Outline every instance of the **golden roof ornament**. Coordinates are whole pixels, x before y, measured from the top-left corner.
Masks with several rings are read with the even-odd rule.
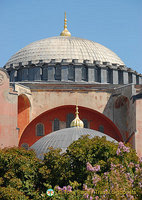
[[[75,127],[84,128],[84,124],[82,120],[80,120],[79,115],[77,114],[79,114],[78,110],[78,106],[76,104],[76,111],[75,115],[76,113],[76,118],[71,122],[70,127]]]
[[[65,13],[64,25],[64,29],[61,33],[60,36],[66,36],[70,37],[71,35],[71,34],[67,29],[67,25],[66,12]]]

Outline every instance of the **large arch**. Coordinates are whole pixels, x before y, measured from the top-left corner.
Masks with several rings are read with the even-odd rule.
[[[21,137],[21,136],[23,132],[23,131],[28,124],[29,124],[30,118],[30,108],[31,106],[30,101],[26,95],[24,94],[22,94],[18,96],[18,120],[19,136],[19,141]]]
[[[53,131],[53,123],[54,119],[58,118],[60,120],[61,128],[65,128],[66,124],[66,117],[68,113],[75,113],[75,106],[69,105],[67,106],[63,106],[57,107],[53,109],[47,111],[43,113],[34,119],[25,129],[22,135],[20,140],[19,145],[20,147],[23,143],[27,143],[30,146],[42,137],[40,136],[36,136],[36,124],[40,123],[44,124],[45,130],[45,136]],[[118,141],[122,141],[122,138],[120,132],[113,122],[104,115],[101,113],[100,113],[97,111],[84,107],[79,107],[79,113],[80,119],[84,119],[88,120],[90,129],[99,130],[99,127],[101,124],[104,128],[104,133],[112,137]]]
[[[125,141],[129,136],[129,130],[128,132],[130,124],[131,119],[130,121],[130,115],[129,117],[130,113],[129,114],[130,110],[129,108],[131,106],[128,104],[130,104],[129,100],[126,96],[122,95],[116,98],[118,99],[115,100],[114,107],[114,121],[116,125],[119,129],[121,132],[122,136],[124,140]]]

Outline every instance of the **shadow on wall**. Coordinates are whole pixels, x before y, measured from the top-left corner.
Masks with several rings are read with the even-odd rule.
[[[30,101],[26,95],[25,94],[19,95],[18,98],[18,120],[19,136],[19,140],[21,136],[23,131],[28,124],[30,120],[29,118],[30,114],[30,108],[31,106]]]
[[[111,95],[103,112],[103,114],[113,121],[113,122],[118,128],[119,129],[123,139],[125,142],[132,141],[130,142],[135,148],[135,138],[134,134],[136,130],[136,106],[134,102],[134,105],[131,99],[130,101],[131,96],[130,94],[127,96],[122,95],[122,93],[117,93],[119,94]]]

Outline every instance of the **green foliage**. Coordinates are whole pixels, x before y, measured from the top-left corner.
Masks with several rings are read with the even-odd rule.
[[[136,191],[135,199],[142,199],[142,194],[141,190],[142,186],[142,162],[139,164],[138,158],[135,151],[128,145],[119,144],[107,141],[105,137],[102,138],[96,137],[90,140],[88,136],[84,136],[71,144],[68,148],[66,153],[61,153],[61,149],[56,149],[50,148],[49,152],[45,154],[43,161],[37,159],[35,153],[31,150],[25,150],[21,148],[7,148],[0,150],[0,199],[5,200],[14,199],[19,200],[33,199],[37,200],[44,199],[48,199],[52,200],[56,199],[81,200],[89,198],[94,195],[94,187],[99,192],[107,190],[110,196],[106,195],[104,198],[101,194],[98,195],[100,199],[121,199],[123,195],[117,194],[121,189],[123,194],[127,190],[131,191],[135,186],[135,193]],[[46,196],[46,192],[50,188],[55,188],[55,195],[51,197]],[[82,190],[83,184],[87,184],[90,189],[86,189]],[[94,173],[91,169],[96,169],[97,165],[101,168]],[[91,167],[89,172],[86,167],[87,162]],[[112,187],[118,197],[111,193]],[[66,186],[73,189],[65,189]],[[56,188],[58,184],[60,187]]]

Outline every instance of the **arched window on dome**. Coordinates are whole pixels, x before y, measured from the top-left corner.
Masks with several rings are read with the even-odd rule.
[[[27,143],[23,143],[22,142],[21,147],[27,150],[29,149],[29,145]]]
[[[38,123],[36,126],[36,136],[44,136],[44,125],[42,123]]]
[[[60,124],[59,119],[55,118],[53,122],[53,131],[56,131],[60,129]]]
[[[136,84],[139,85],[139,77],[140,76],[136,75]]]
[[[86,66],[82,66],[82,80],[84,81],[88,81],[88,68]]]
[[[122,70],[118,70],[118,84],[123,84],[123,71]]]
[[[60,66],[56,66],[55,69],[55,80],[61,80],[61,67]]]
[[[74,119],[74,117],[75,119],[74,114],[70,113],[68,113],[66,119],[66,128],[69,128],[71,123]]]
[[[107,69],[107,83],[113,83],[113,74],[112,71],[113,73],[112,69],[108,68]]]
[[[22,81],[22,70],[20,68],[17,73],[17,81]]]
[[[97,82],[101,82],[101,71],[100,67],[96,66],[95,65],[94,72],[94,78],[95,80],[93,81]]]
[[[82,120],[84,124],[84,128],[89,128],[88,120],[86,119],[82,119]]]
[[[75,71],[74,66],[70,65],[68,67],[68,80],[70,80],[74,81],[75,77]]]
[[[132,73],[130,72],[128,72],[128,83],[132,83],[133,82],[132,77]]]
[[[42,80],[48,80],[48,67],[43,67]]]
[[[98,129],[98,131],[102,132],[103,134],[104,132],[104,126],[102,125],[100,125]]]

